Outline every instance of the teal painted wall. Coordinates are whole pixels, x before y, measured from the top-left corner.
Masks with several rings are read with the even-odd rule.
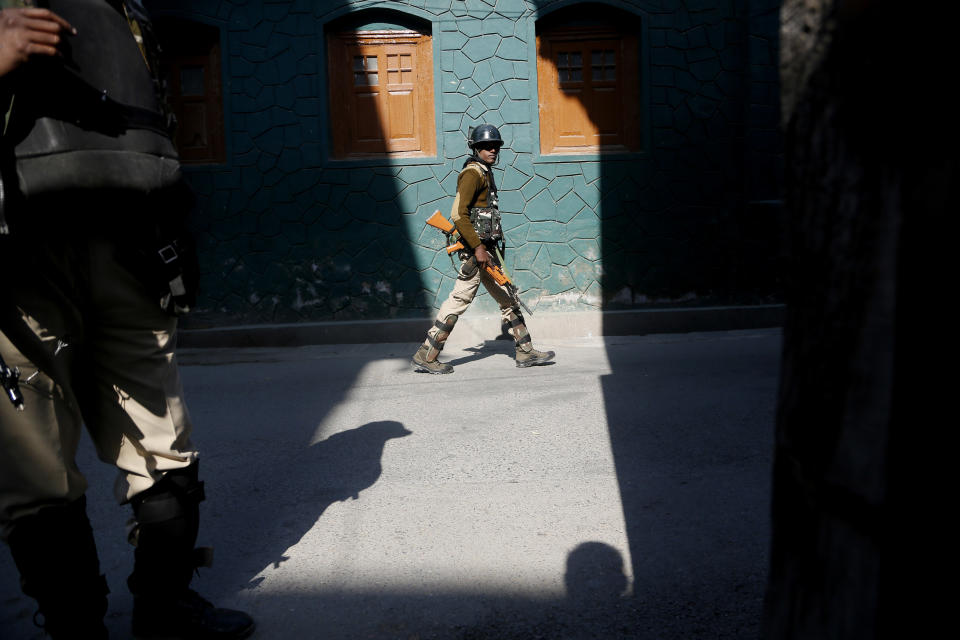
[[[568,1],[479,0],[337,1],[154,0],[147,5],[157,14],[172,14],[213,24],[221,28],[227,163],[187,169],[202,203],[195,221],[203,274],[200,307],[188,325],[430,316],[453,286],[455,272],[441,247],[443,238],[423,222],[436,208],[449,215],[468,127],[485,121],[498,126],[507,142],[496,170],[509,246],[507,264],[534,311],[598,310],[664,304],[768,301],[776,297],[776,207],[759,205],[779,198],[780,139],[777,130],[777,2],[737,0],[622,0],[603,3],[636,17],[640,26],[644,151],[617,156],[540,157],[534,32],[536,19],[575,4]],[[437,149],[436,158],[355,162],[330,160],[324,27],[359,10],[395,9],[396,21],[371,12],[369,23],[417,22],[430,28],[434,42]],[[475,305],[492,311],[493,301],[484,292]]]

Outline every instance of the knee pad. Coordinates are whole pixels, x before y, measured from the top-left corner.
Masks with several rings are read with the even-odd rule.
[[[185,468],[167,472],[154,486],[131,499],[134,512],[134,523],[127,537],[135,547],[134,571],[128,579],[128,586],[135,595],[187,586],[194,568],[212,565],[212,549],[194,549],[199,528],[199,503],[204,500],[204,485],[198,479],[198,467],[196,462]]]
[[[156,484],[132,498],[131,503],[133,508],[135,522],[127,537],[135,547],[141,547],[146,536],[148,545],[155,531],[164,537],[172,537],[178,539],[190,539],[191,549],[199,527],[199,504],[205,499],[204,484],[198,478],[198,462],[187,467],[168,471]]]
[[[442,344],[449,336],[458,320],[459,316],[455,314],[450,314],[442,321],[438,318],[434,324],[438,331],[435,335],[435,339]]]

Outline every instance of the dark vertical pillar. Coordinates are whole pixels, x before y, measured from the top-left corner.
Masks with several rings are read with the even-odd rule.
[[[935,366],[952,337],[940,329],[945,290],[937,286],[949,269],[944,239],[950,186],[957,183],[955,119],[948,110],[945,47],[948,17],[910,14],[893,1],[786,0],[781,11],[783,102],[787,130],[786,213],[790,267],[786,293],[788,306],[776,434],[771,561],[763,630],[764,638],[797,639],[934,637],[932,630],[948,613],[940,598],[947,507],[943,477],[949,448],[944,447],[947,387]]]

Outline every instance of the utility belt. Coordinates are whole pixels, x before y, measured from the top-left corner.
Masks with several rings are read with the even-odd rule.
[[[482,241],[499,242],[503,240],[503,233],[501,225],[501,216],[497,207],[478,207],[469,209],[469,219],[474,229]]]

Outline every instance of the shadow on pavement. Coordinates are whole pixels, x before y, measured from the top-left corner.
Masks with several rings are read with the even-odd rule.
[[[514,345],[513,347],[512,337],[509,343],[505,341],[497,339],[491,340],[484,340],[483,344],[473,347],[467,347],[462,350],[472,354],[472,355],[454,359],[447,362],[452,366],[456,366],[490,357],[501,355],[507,356],[512,359],[514,355]]]
[[[246,584],[246,588],[255,588],[264,579],[256,575],[267,567],[279,568],[288,558],[284,553],[299,542],[332,503],[359,498],[359,492],[372,486],[381,475],[381,457],[385,443],[392,438],[404,437],[411,434],[401,423],[393,421],[370,422],[351,430],[338,432],[300,452],[280,466],[258,479],[250,488],[255,495],[270,496],[257,515],[258,526],[242,552],[242,564],[233,570],[242,574],[239,579],[227,582]],[[277,481],[281,477],[283,486],[297,487],[296,492],[285,494]]]
[[[645,362],[634,361],[637,351],[620,351],[615,343],[607,345],[611,372],[602,382],[611,445],[622,502],[633,574],[632,606],[639,610],[651,606],[677,612],[656,637],[680,638],[757,637],[767,561],[772,426],[777,375],[777,336],[762,338],[774,341],[770,348],[745,353],[740,342],[718,339],[695,344],[680,361],[661,345],[644,353]]]

